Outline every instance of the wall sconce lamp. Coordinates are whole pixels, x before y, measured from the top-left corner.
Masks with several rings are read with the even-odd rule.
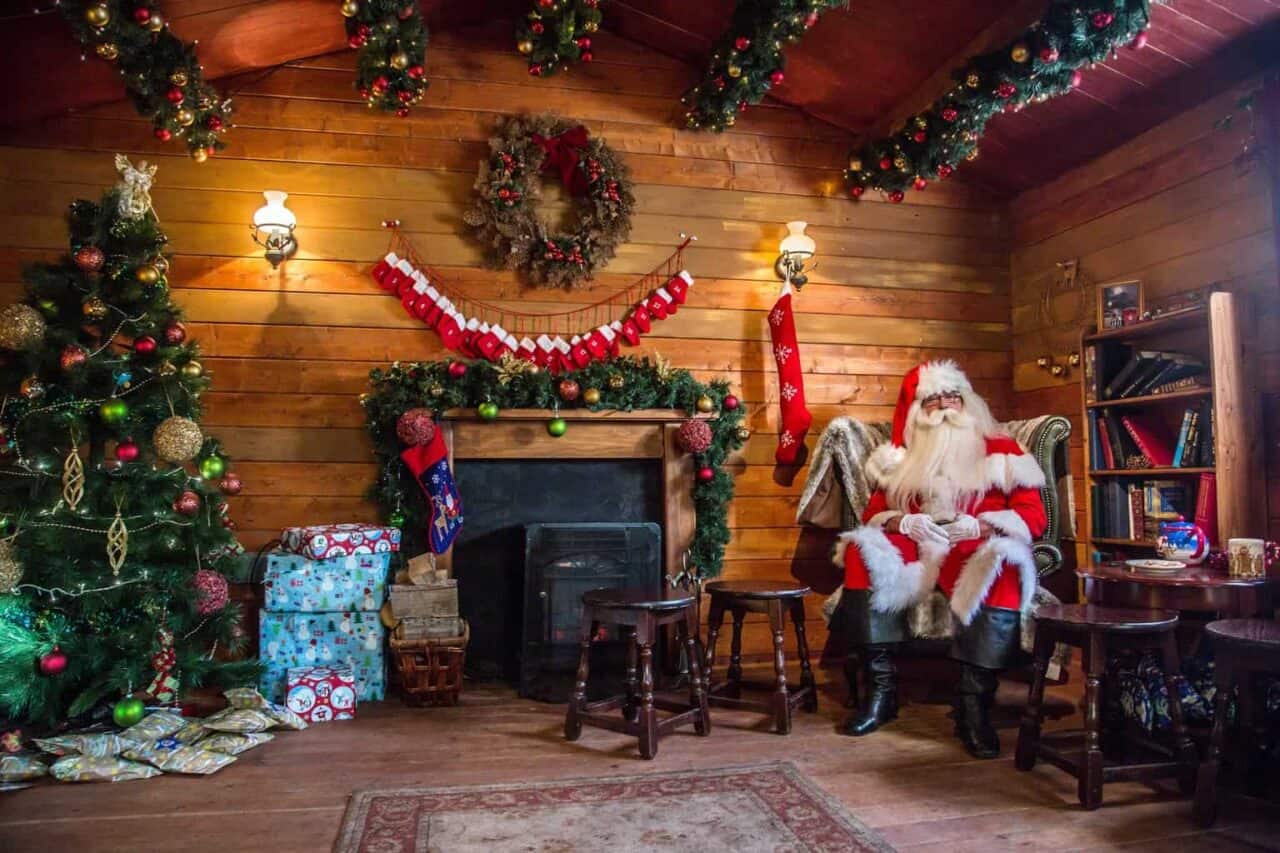
[[[1048,372],[1056,378],[1064,378],[1069,376],[1073,368],[1078,368],[1082,360],[1079,352],[1074,351],[1065,356],[1065,363],[1057,361],[1055,356],[1045,355],[1038,357],[1036,362],[1038,367]]]
[[[268,190],[263,192],[266,202],[253,216],[252,232],[254,241],[265,249],[264,255],[275,270],[283,260],[297,252],[297,242],[293,234],[297,223],[296,215],[284,205],[288,194],[282,191]]]
[[[809,280],[805,274],[805,262],[814,256],[816,248],[815,241],[804,232],[808,224],[803,221],[792,221],[785,224],[789,232],[781,241],[779,247],[780,255],[775,264],[775,270],[778,276],[789,284],[794,284],[798,290]]]

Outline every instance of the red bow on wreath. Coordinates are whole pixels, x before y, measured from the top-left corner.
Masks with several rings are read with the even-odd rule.
[[[587,192],[589,180],[584,171],[578,168],[580,161],[580,152],[586,147],[589,137],[588,132],[584,126],[578,126],[548,138],[534,132],[531,136],[533,142],[543,148],[546,153],[543,165],[544,170],[559,170],[562,184],[574,197],[582,196]]]

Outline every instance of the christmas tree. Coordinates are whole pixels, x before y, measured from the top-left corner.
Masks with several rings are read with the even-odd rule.
[[[51,725],[110,704],[120,725],[141,716],[143,704],[172,702],[192,685],[249,683],[257,672],[255,663],[222,661],[217,650],[233,650],[244,636],[218,564],[243,553],[230,529],[223,493],[236,494],[241,485],[215,440],[202,436],[199,399],[209,382],[168,291],[165,237],[148,195],[155,167],[135,167],[117,154],[122,180],[98,202],[76,200],[69,211],[70,253],[56,263],[35,265],[25,273],[27,298],[0,311],[0,697],[0,717]]]

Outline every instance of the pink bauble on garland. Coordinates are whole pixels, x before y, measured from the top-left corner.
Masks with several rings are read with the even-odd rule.
[[[223,609],[228,602],[228,583],[225,577],[217,571],[206,569],[200,569],[194,574],[192,582],[197,594],[197,611],[199,615],[205,616],[215,613]]]
[[[705,420],[695,419],[690,419],[682,423],[677,432],[676,438],[678,446],[687,453],[703,453],[712,445],[712,434],[710,426]]]
[[[427,444],[435,437],[436,427],[432,413],[428,408],[415,408],[406,411],[399,417],[396,427],[396,433],[401,442],[407,445],[412,446]]]

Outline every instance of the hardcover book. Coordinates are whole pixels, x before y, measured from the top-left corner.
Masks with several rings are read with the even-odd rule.
[[[1155,467],[1171,467],[1173,462],[1173,444],[1155,420],[1139,415],[1122,415],[1119,420],[1142,454]]]

